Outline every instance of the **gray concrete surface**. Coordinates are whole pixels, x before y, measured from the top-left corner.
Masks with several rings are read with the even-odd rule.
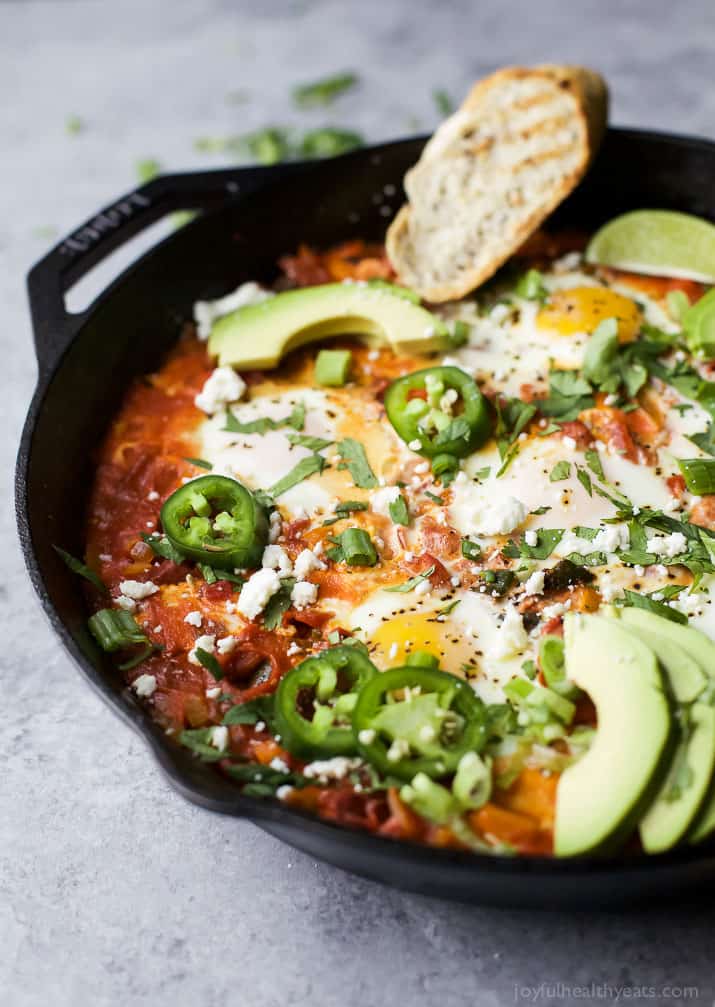
[[[0,4],[0,246],[2,477],[0,610],[2,614],[0,750],[0,1004],[4,1007],[180,1007],[409,1004],[413,1007],[616,1000],[615,986],[653,989],[629,994],[654,1003],[686,1002],[663,986],[697,987],[700,1002],[713,1003],[715,984],[711,939],[714,915],[708,904],[659,906],[644,914],[542,914],[463,907],[392,891],[315,863],[241,822],[220,819],[188,805],[161,779],[141,745],[87,690],[45,625],[29,588],[15,541],[10,488],[15,448],[36,375],[22,280],[29,264],[58,236],[133,183],[135,161],[154,156],[170,169],[222,164],[223,158],[193,151],[195,137],[224,135],[273,122],[332,123],[363,129],[370,139],[388,138],[435,124],[432,89],[441,86],[459,97],[473,78],[503,62],[553,59],[591,63],[608,75],[613,91],[614,121],[715,135],[715,91],[712,86],[715,9],[711,0],[570,0],[459,2],[400,0],[253,2],[162,0],[28,2]],[[347,67],[361,71],[363,85],[326,113],[294,113],[290,85]],[[64,125],[71,114],[82,117],[84,129],[70,136]],[[563,987],[593,983],[612,987],[580,994]],[[233,104],[227,96],[245,88],[248,101]]]

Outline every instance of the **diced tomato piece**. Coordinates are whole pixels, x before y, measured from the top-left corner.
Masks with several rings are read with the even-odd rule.
[[[592,443],[593,439],[592,434],[582,421],[575,420],[561,423],[559,431],[555,432],[552,436],[562,438],[569,437],[576,441],[578,448],[586,448]]]
[[[672,496],[677,499],[681,499],[685,493],[686,485],[684,477],[680,474],[673,474],[666,479],[666,483]]]

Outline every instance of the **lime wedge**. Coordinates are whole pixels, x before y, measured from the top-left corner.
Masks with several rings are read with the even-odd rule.
[[[657,210],[638,210],[616,217],[598,230],[588,245],[585,256],[587,262],[643,274],[688,279],[706,283],[715,283],[715,226],[707,221],[685,213]]]

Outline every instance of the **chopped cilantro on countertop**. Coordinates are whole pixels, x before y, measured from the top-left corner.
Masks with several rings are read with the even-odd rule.
[[[340,96],[356,86],[359,79],[355,73],[347,71],[308,84],[298,85],[293,88],[292,94],[294,102],[301,107],[308,107],[318,105],[328,105],[332,103]]]
[[[450,95],[443,89],[434,89],[432,95],[437,111],[441,116],[446,117],[450,115],[454,112],[455,108],[454,102]]]

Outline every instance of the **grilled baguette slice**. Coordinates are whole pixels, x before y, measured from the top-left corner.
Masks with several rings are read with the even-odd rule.
[[[442,124],[426,146],[418,163],[406,174],[405,185],[409,202],[403,206],[387,232],[387,253],[402,282],[417,290],[426,301],[442,302],[462,297],[488,279],[576,186],[589,165],[605,131],[608,100],[606,84],[597,73],[580,67],[543,65],[533,68],[504,68],[474,85],[460,109]]]

